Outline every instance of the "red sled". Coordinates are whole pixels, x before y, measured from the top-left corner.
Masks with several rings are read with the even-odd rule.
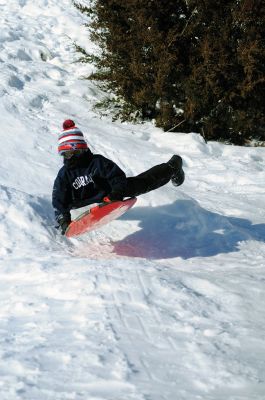
[[[71,222],[66,231],[65,236],[70,237],[77,236],[90,231],[97,229],[106,224],[116,219],[122,215],[128,210],[136,203],[137,200],[136,197],[121,201],[116,201],[109,203],[103,203],[93,207],[89,210],[80,215],[78,218]]]

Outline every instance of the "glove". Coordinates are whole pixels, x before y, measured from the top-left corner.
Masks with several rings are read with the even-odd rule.
[[[112,192],[106,197],[111,201],[122,201],[124,196],[121,193],[117,192]]]
[[[110,200],[108,196],[105,196],[103,199],[103,203],[110,203],[113,201]]]
[[[61,230],[61,234],[64,235],[67,229],[67,228],[71,222],[71,219],[68,217],[62,215],[62,216],[58,218],[58,223]]]

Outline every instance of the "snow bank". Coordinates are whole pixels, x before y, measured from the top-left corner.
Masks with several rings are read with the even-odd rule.
[[[265,391],[264,299],[265,233],[264,187],[265,173],[265,148],[242,148],[215,143],[207,143],[196,133],[182,134],[164,133],[150,124],[139,125],[112,123],[109,118],[101,119],[92,111],[92,103],[102,94],[90,82],[78,79],[88,73],[91,67],[77,65],[72,41],[90,49],[82,19],[69,0],[12,0],[7,3],[0,0],[2,23],[0,38],[0,112],[1,118],[0,197],[1,239],[0,258],[0,388],[1,400],[125,400],[195,400],[263,400]],[[61,164],[57,151],[57,134],[65,117],[74,119],[83,131],[92,150],[113,159],[131,176],[168,159],[176,152],[183,157],[186,181],[179,189],[169,185],[139,198],[136,206],[120,219],[97,231],[72,240],[61,237],[53,225],[53,212],[50,201],[53,181]]]

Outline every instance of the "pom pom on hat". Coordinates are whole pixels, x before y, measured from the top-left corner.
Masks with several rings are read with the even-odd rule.
[[[88,149],[87,142],[86,142],[82,132],[79,128],[75,126],[75,124],[73,120],[68,119],[64,121],[63,126],[63,131],[59,134],[58,143],[58,152],[61,156],[64,152],[71,150]]]
[[[68,119],[64,121],[63,124],[63,129],[65,130],[75,126],[75,122],[73,120],[69,119]]]

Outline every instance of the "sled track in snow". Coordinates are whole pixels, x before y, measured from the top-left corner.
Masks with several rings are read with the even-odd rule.
[[[164,396],[161,392],[161,385],[163,385],[165,392],[168,392],[169,386],[168,372],[161,374],[166,360],[171,353],[176,354],[176,347],[174,343],[174,339],[170,338],[166,333],[161,335],[161,327],[166,327],[165,322],[162,316],[152,305],[152,301],[149,297],[155,294],[149,289],[150,282],[143,271],[137,270],[128,278],[125,271],[122,269],[116,269],[115,274],[105,274],[101,279],[101,284],[112,289],[103,294],[103,299],[105,303],[109,326],[126,362],[128,370],[127,372],[129,382],[135,383],[141,381],[146,388],[146,394],[151,392],[160,392],[157,398],[164,399],[168,399],[168,394]],[[171,366],[171,374],[174,367],[173,363]]]

